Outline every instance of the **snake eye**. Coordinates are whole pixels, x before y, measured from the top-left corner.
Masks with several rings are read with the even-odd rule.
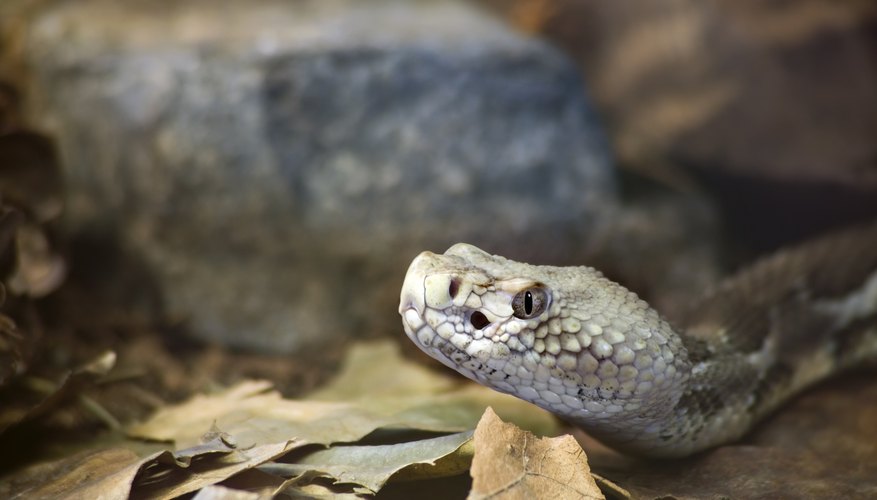
[[[549,300],[549,295],[546,289],[540,286],[536,286],[524,290],[515,295],[512,302],[513,315],[520,319],[528,319],[539,316],[546,310]]]

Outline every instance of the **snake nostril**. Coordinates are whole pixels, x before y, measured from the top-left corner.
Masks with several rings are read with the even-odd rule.
[[[474,328],[480,330],[484,328],[490,324],[490,322],[484,314],[478,311],[476,311],[471,314],[470,318],[470,322]]]
[[[453,278],[450,280],[448,292],[451,298],[455,298],[459,291],[460,285],[460,278]]]

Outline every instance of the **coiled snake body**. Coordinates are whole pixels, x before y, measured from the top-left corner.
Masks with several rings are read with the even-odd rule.
[[[741,437],[752,425],[800,390],[841,369],[877,355],[877,225],[823,238],[765,259],[724,282],[695,305],[681,328],[675,329],[642,299],[592,268],[529,265],[486,253],[470,244],[455,244],[443,254],[423,252],[411,263],[401,291],[400,312],[407,335],[426,353],[474,381],[536,404],[581,427],[608,445],[633,454],[661,457],[684,456]]]

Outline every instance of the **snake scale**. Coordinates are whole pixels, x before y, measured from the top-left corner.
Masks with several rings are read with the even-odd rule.
[[[543,407],[620,451],[650,457],[681,457],[740,438],[757,422],[806,387],[842,369],[877,356],[877,225],[870,225],[823,237],[765,258],[719,284],[691,307],[691,314],[675,328],[638,296],[589,267],[557,267],[525,264],[490,254],[462,242],[439,254],[424,251],[412,261],[403,284],[399,309],[407,335],[427,354],[476,382]]]

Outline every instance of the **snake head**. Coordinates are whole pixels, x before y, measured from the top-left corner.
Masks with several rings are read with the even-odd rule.
[[[523,347],[515,334],[521,332],[521,323],[516,320],[538,318],[550,310],[551,296],[549,288],[537,280],[518,277],[497,277],[496,268],[485,264],[496,258],[473,246],[463,243],[452,246],[443,256],[424,251],[411,263],[403,286],[399,309],[408,336],[429,354],[455,370],[478,368],[494,359],[505,359],[511,354],[511,348],[519,349]],[[438,343],[446,346],[448,341],[460,352],[453,352],[450,348],[435,350],[433,344]],[[463,373],[479,381],[474,373]],[[463,360],[464,352],[470,359]],[[505,389],[501,383],[499,390]],[[436,336],[445,342],[437,341]]]
[[[593,268],[540,266],[526,264],[490,254],[471,245],[459,243],[442,254],[423,252],[409,266],[401,292],[399,310],[407,336],[426,353],[467,377],[489,387],[527,400],[573,421],[586,424],[616,416],[661,412],[675,404],[679,385],[684,382],[689,366],[678,339],[655,311],[633,293],[606,278]]]

